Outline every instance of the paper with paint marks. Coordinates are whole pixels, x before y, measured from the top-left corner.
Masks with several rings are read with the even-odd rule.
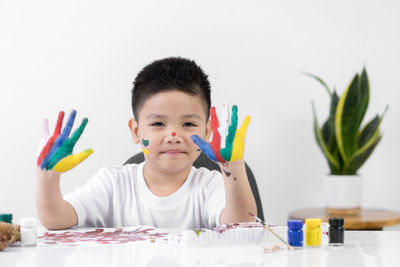
[[[167,240],[168,233],[159,230],[151,226],[141,226],[139,227],[111,228],[104,228],[88,229],[88,228],[64,230],[60,231],[46,231],[44,228],[38,231],[37,242],[37,246],[65,247],[86,246],[92,246],[112,244],[121,244],[135,242],[153,242],[157,241],[166,242]]]

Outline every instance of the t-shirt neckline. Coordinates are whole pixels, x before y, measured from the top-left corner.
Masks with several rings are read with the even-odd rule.
[[[182,200],[186,195],[187,198],[188,191],[189,186],[193,177],[193,166],[191,169],[189,174],[187,178],[180,188],[169,196],[157,196],[153,194],[147,185],[145,180],[143,171],[145,162],[140,163],[137,171],[137,175],[139,187],[147,201],[151,202],[154,205],[161,206],[165,208],[167,206],[175,206],[181,204]]]

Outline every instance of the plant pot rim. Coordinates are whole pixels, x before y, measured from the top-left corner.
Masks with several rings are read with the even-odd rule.
[[[334,174],[327,173],[326,176],[327,177],[347,177],[358,178],[362,178],[362,175],[360,174],[349,175],[349,174],[342,175]]]

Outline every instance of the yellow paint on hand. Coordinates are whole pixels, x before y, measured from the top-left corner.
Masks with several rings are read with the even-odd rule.
[[[250,116],[246,116],[242,125],[240,129],[236,130],[236,132],[233,143],[232,153],[230,161],[234,161],[242,159],[244,151],[244,141],[246,132],[250,122],[251,117]]]
[[[73,168],[79,164],[93,153],[93,150],[91,149],[87,149],[76,155],[70,155],[64,158],[57,163],[52,169],[60,173],[65,172]]]

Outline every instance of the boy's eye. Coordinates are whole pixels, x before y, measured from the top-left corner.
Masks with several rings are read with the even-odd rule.
[[[151,126],[161,127],[165,125],[161,122],[154,122],[156,123],[152,123]]]
[[[196,125],[195,124],[190,122],[186,122],[186,124],[185,122],[183,126],[186,127],[195,127]]]

